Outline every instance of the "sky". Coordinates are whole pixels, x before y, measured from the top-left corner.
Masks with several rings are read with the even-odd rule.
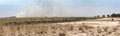
[[[93,16],[100,15],[109,14],[116,13],[120,13],[120,9],[119,11],[120,7],[120,0],[0,0],[0,17],[7,17],[11,16],[24,17],[48,17],[63,16]]]

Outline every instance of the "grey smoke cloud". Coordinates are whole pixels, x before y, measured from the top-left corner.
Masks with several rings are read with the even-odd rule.
[[[86,0],[87,1],[83,1],[83,0],[79,2],[71,0],[34,0],[36,1],[32,0],[35,1],[31,3],[33,4],[28,5],[24,5],[22,11],[21,9],[20,13],[17,14],[17,17],[53,17],[57,16],[58,17],[73,16],[90,16],[99,15],[106,14],[110,14],[114,12],[119,12],[118,8],[119,9],[120,8],[112,7],[105,7],[107,6],[101,7],[97,6],[98,4],[102,5],[100,3],[96,4],[93,4],[98,1],[95,0],[96,1],[91,0],[93,1],[90,1],[94,3],[88,3],[88,1]]]
[[[68,14],[70,14],[70,10],[73,10],[69,7],[67,7],[69,6],[65,4],[67,0],[66,1],[62,0],[39,0],[33,3],[36,3],[33,5],[27,6],[29,5],[24,6],[22,11],[16,15],[19,17],[53,17],[58,16],[56,17],[65,16],[72,16]],[[35,4],[36,4],[36,5],[35,6]]]
[[[18,14],[17,16],[20,17],[47,17],[60,16],[64,16],[68,14],[65,14],[64,9],[67,8],[62,5],[61,5],[60,1],[58,4],[58,1],[52,0],[53,1],[49,0],[38,0],[37,2],[34,2],[36,5],[27,6],[29,5],[25,6],[24,6],[23,10],[19,13]]]

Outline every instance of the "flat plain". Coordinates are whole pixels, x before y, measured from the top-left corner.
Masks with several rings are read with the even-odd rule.
[[[93,18],[95,19],[91,18],[87,18],[87,21],[86,19],[82,20],[80,20],[84,18],[72,18],[72,21],[71,18],[1,18],[0,21],[0,25],[1,23],[0,28],[0,36],[120,36],[120,18],[99,18],[97,19]],[[113,19],[115,20],[112,20]]]

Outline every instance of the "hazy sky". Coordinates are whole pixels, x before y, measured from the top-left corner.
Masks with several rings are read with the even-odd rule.
[[[105,14],[118,13],[120,12],[120,0],[0,0],[0,17],[14,16],[23,17],[32,17],[32,16],[34,17],[39,16],[37,17],[46,16],[88,16],[101,15]]]

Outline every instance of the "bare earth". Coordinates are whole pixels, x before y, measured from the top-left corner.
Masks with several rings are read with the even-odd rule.
[[[33,24],[29,25],[0,25],[0,36],[120,36],[120,18],[114,18],[114,21],[110,20],[113,18],[101,18],[103,19],[89,20],[85,21],[71,22],[61,23],[47,24],[37,24],[31,25]]]

